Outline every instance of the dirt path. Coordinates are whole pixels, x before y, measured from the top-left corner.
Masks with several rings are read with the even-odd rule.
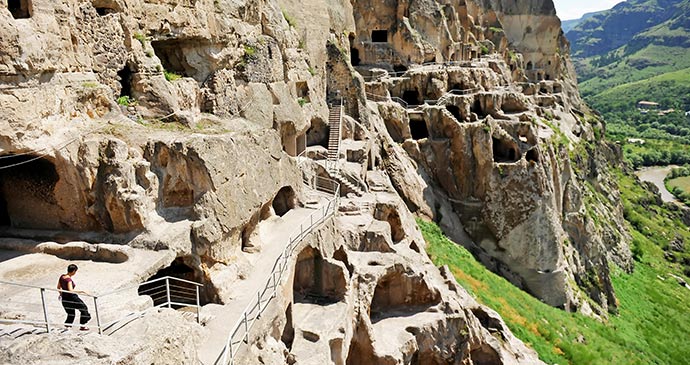
[[[664,180],[666,176],[670,173],[672,169],[678,167],[674,165],[670,165],[668,166],[659,166],[649,167],[643,168],[635,172],[640,180],[650,182],[654,184],[658,187],[663,202],[676,202],[677,200],[666,188],[664,184]]]

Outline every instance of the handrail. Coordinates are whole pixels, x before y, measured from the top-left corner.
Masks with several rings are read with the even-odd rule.
[[[196,307],[196,320],[200,323],[200,295],[199,290],[205,285],[191,281],[169,276],[164,277],[128,286],[97,295],[80,292],[74,293],[86,298],[87,308],[92,309],[96,322],[96,327],[100,334],[116,325],[139,317],[150,310],[163,307],[181,306]],[[10,323],[27,324],[45,327],[48,333],[57,322],[56,317],[64,315],[62,306],[59,301],[53,302],[46,301],[46,292],[62,293],[67,291],[46,287],[42,287],[28,284],[0,281],[0,285],[39,291],[40,295],[29,295],[23,305],[28,306],[34,305],[42,307],[38,318],[29,318],[31,312],[23,311],[21,319],[14,319],[0,318],[0,322]],[[151,297],[154,302],[153,306],[144,310],[131,312],[125,315],[114,314],[114,319],[104,322],[104,316],[112,313],[111,309],[106,304],[107,300],[115,295],[130,290],[137,290],[137,296],[147,295]],[[138,292],[142,286],[161,283],[161,285]],[[121,304],[121,298],[117,297],[112,301],[117,304]],[[193,286],[193,288],[174,285],[180,283]],[[21,302],[9,301],[11,307]],[[156,300],[160,304],[155,304]]]
[[[283,278],[283,274],[287,271],[289,260],[298,244],[317,226],[333,215],[337,210],[340,193],[340,186],[336,181],[316,176],[315,181],[320,178],[329,182],[335,187],[333,191],[325,191],[333,194],[326,205],[311,213],[289,237],[288,242],[280,255],[276,260],[264,286],[256,292],[256,299],[250,301],[235,324],[230,331],[224,347],[216,359],[215,364],[232,364],[241,345],[249,342],[249,333],[256,321],[265,310],[270,302],[276,295]],[[314,183],[314,189],[324,191],[321,185]]]

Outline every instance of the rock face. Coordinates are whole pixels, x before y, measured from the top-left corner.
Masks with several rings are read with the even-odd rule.
[[[619,152],[598,141],[602,126],[581,104],[552,2],[463,1],[456,4],[431,0],[392,3],[372,1],[134,1],[18,0],[0,6],[0,227],[10,237],[58,236],[60,242],[72,240],[124,244],[143,249],[172,251],[170,267],[158,273],[179,272],[206,285],[205,301],[221,304],[237,297],[237,283],[265,267],[253,267],[274,242],[261,242],[261,230],[294,208],[319,205],[304,186],[303,177],[329,177],[340,182],[343,199],[336,217],[302,243],[290,262],[291,276],[263,318],[245,355],[248,363],[505,364],[539,364],[535,353],[514,337],[496,313],[476,303],[453,279],[449,271],[432,266],[412,214],[439,222],[451,237],[470,248],[486,265],[554,307],[602,313],[616,305],[607,269],[610,261],[628,269],[631,264],[626,233],[619,230],[622,213],[604,161],[615,161]],[[166,328],[162,322],[136,337],[155,346],[125,351],[117,337],[103,358],[127,358],[123,363],[196,362],[195,335],[172,331],[170,337],[155,336]],[[325,164],[331,129],[328,103],[342,102],[348,115],[343,121],[340,150],[334,152],[339,172]],[[20,354],[33,344],[26,342],[7,354],[9,361],[43,361],[45,355]],[[93,357],[92,344],[83,341],[80,356]],[[226,335],[202,332],[201,339]],[[46,344],[52,334],[36,340]]]

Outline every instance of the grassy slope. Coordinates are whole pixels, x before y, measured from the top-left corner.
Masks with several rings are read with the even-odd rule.
[[[673,179],[672,179],[668,181],[668,186],[671,187],[677,187],[684,191],[688,193],[690,193],[690,177],[681,177]]]
[[[682,98],[686,96],[690,93],[690,68],[686,68],[681,70],[666,73],[639,81],[631,82],[616,86],[598,94],[590,101],[595,108],[608,110],[612,109],[617,110],[626,108],[631,109],[636,108],[636,102],[642,100],[649,100],[661,102],[663,107],[679,107],[685,109],[687,106]],[[690,52],[688,52],[688,61],[690,61]]]
[[[594,96],[616,86],[623,85],[661,75],[690,67],[690,57],[687,49],[678,47],[670,47],[653,44],[628,56],[623,55],[623,49],[614,52],[621,60],[599,68],[595,68],[591,66],[594,57],[582,61],[589,66],[579,70],[581,74],[580,88],[584,96]],[[630,65],[647,64],[648,66],[639,69]]]
[[[513,286],[504,279],[488,271],[463,248],[449,241],[434,224],[420,221],[419,224],[427,241],[427,251],[436,265],[448,265],[460,284],[480,301],[498,311],[515,334],[539,353],[541,359],[548,363],[569,364],[684,364],[690,356],[690,347],[686,346],[690,328],[690,290],[679,286],[668,274],[680,272],[680,267],[667,263],[663,258],[662,247],[668,242],[669,237],[678,234],[690,242],[690,232],[687,227],[667,213],[662,207],[648,204],[654,200],[629,177],[621,177],[621,186],[627,216],[642,232],[632,229],[635,245],[642,254],[633,274],[626,274],[617,269],[613,269],[613,282],[619,301],[620,313],[605,323],[577,314],[567,313],[548,306]]]

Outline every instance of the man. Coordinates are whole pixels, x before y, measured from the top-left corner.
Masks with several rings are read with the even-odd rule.
[[[61,293],[60,299],[67,314],[67,318],[64,325],[68,328],[71,327],[75,317],[75,310],[80,310],[80,330],[84,331],[88,331],[88,328],[84,325],[92,318],[85,303],[79,298],[77,294],[86,294],[85,292],[75,290],[75,284],[72,278],[77,273],[78,267],[74,264],[70,264],[67,269],[67,274],[61,275],[57,284],[57,288]]]

